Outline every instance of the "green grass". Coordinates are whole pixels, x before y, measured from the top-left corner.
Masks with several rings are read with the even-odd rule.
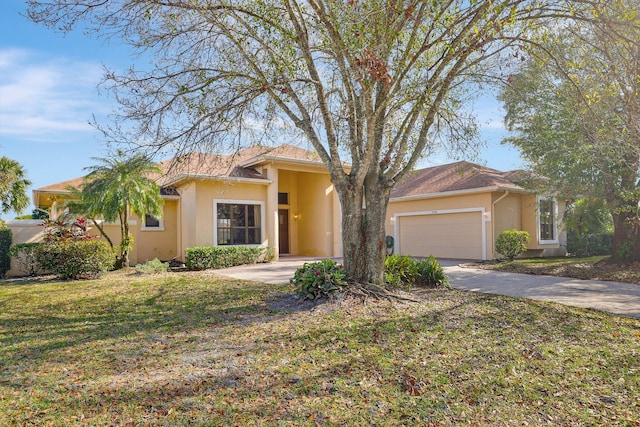
[[[219,279],[206,273],[147,276],[111,274],[100,280],[71,282],[0,282],[0,425],[244,426],[315,425],[566,425],[640,425],[640,321],[541,302],[447,290],[420,291],[421,304],[393,304],[383,303],[323,305],[313,310],[290,312],[273,309],[270,301],[292,291],[289,287]]]

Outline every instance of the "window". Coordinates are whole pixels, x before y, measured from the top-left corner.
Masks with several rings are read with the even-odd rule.
[[[261,204],[257,204],[239,203],[236,202],[232,203],[215,203],[216,219],[216,245],[237,245],[262,244],[262,239],[261,226],[263,209]]]
[[[144,222],[142,228],[140,229],[145,230],[163,230],[163,223],[162,218],[158,218],[153,216],[154,215],[146,214],[144,218]]]
[[[541,198],[538,203],[539,211],[539,215],[538,219],[539,223],[539,241],[557,241],[556,205],[555,200],[551,199]]]
[[[278,204],[287,205],[289,204],[289,193],[283,192],[279,192],[278,195]]]

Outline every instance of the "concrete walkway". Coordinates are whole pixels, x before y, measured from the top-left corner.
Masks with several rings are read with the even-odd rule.
[[[440,260],[454,288],[468,291],[528,298],[536,300],[551,301],[566,305],[599,310],[623,316],[640,318],[640,285],[615,282],[590,281],[559,277],[530,275],[460,267],[459,260]],[[217,271],[217,273],[238,279],[275,283],[287,283],[297,269],[306,262],[314,262],[315,258],[287,257],[273,263],[234,267]]]

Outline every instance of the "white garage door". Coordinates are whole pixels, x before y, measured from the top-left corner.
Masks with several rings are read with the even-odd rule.
[[[482,235],[482,212],[468,212],[406,216],[399,216],[398,239],[399,250],[401,255],[424,256],[432,255],[442,258],[477,259],[483,259],[482,246],[483,242]]]

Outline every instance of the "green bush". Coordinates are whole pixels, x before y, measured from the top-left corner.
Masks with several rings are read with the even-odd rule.
[[[270,249],[265,247],[235,246],[199,246],[186,249],[186,255],[185,264],[189,270],[200,270],[225,268],[239,265],[250,264],[261,262],[267,262],[272,258]]]
[[[0,277],[4,277],[9,270],[11,266],[10,248],[12,241],[12,231],[7,228],[1,228],[0,231]]]
[[[514,229],[502,231],[496,241],[496,251],[512,261],[513,259],[527,250],[526,246],[529,241],[529,233],[525,231],[521,231]]]
[[[417,270],[416,262],[412,257],[395,254],[385,258],[385,263],[384,265],[385,271],[384,275],[386,284],[391,287],[397,287],[410,288],[416,282]]]
[[[450,287],[450,283],[442,267],[435,257],[431,255],[426,259],[416,263],[416,270],[417,276],[415,282],[416,286],[435,286]]]
[[[37,258],[37,254],[38,248],[42,243],[19,243],[11,246],[10,251],[10,255],[15,258],[20,270],[30,276],[36,276],[41,270],[41,268]]]
[[[312,300],[323,297],[329,297],[342,289],[349,284],[345,281],[345,275],[343,266],[330,259],[326,259],[318,262],[310,263],[305,263],[302,268],[297,269],[293,277],[290,282],[295,286],[295,291],[305,299]]]
[[[397,255],[388,256],[385,260],[385,281],[387,286],[409,288],[413,286],[438,286],[449,287],[449,281],[444,272],[440,264],[434,256],[430,256],[426,259],[421,261],[416,261],[413,257]]]
[[[52,242],[38,246],[36,255],[41,268],[54,274],[62,279],[96,278],[114,267],[115,255],[113,250],[107,242],[96,240],[90,240],[86,241],[64,241]]]
[[[567,232],[567,250],[571,255],[581,257],[601,255],[611,255],[612,250],[613,234],[612,232],[597,233],[580,235],[576,232]]]
[[[168,271],[169,267],[169,263],[160,261],[158,258],[153,259],[144,263],[136,265],[135,268],[136,272],[142,274],[156,274]]]

